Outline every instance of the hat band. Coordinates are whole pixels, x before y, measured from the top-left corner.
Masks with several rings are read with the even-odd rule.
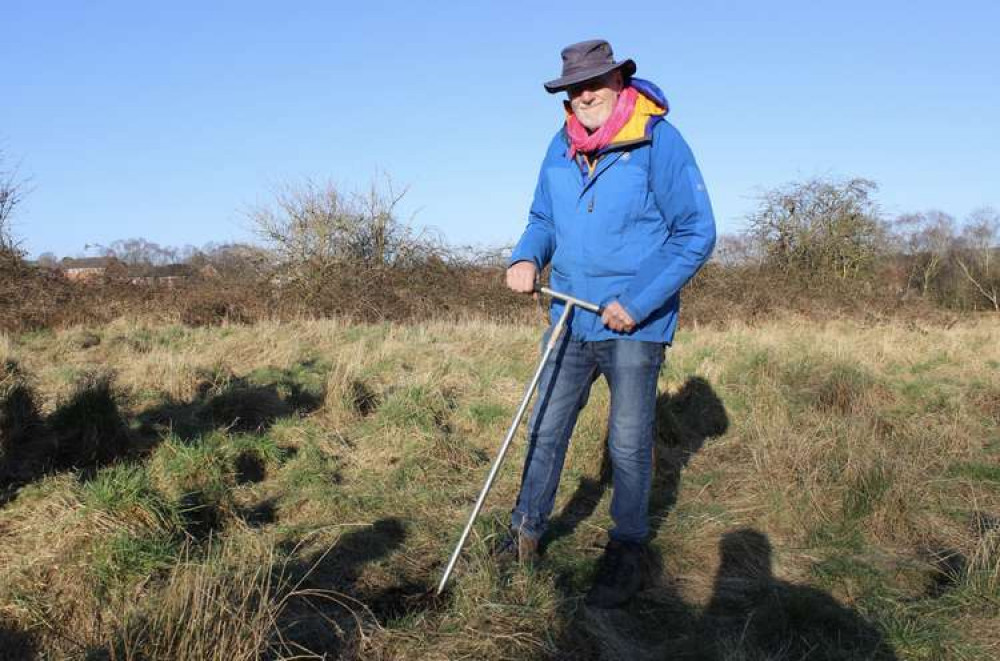
[[[568,68],[563,71],[562,77],[573,76],[590,71],[603,69],[607,67],[612,67],[617,66],[617,63],[611,62],[604,62],[602,63],[596,63]]]

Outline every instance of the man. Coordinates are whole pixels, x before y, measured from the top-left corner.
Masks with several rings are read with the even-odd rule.
[[[658,373],[676,327],[680,289],[708,259],[715,243],[715,222],[703,180],[690,150],[676,129],[664,119],[669,107],[662,93],[653,83],[633,77],[637,67],[631,58],[616,63],[610,44],[602,39],[576,43],[562,50],[563,76],[544,85],[549,93],[567,92],[565,124],[551,142],[542,165],[526,230],[512,253],[506,276],[508,286],[517,292],[532,293],[539,270],[551,263],[551,288],[602,305],[602,315],[575,310],[568,329],[545,367],[529,427],[529,442],[520,491],[512,516],[509,548],[524,562],[532,562],[551,512],[567,447],[578,415],[597,376],[604,375],[610,388],[609,448],[613,482],[611,514],[615,524],[587,602],[596,607],[617,607],[627,602],[640,588],[640,563],[649,531],[647,512],[652,473],[652,453]],[[552,301],[552,320],[560,314],[563,303]]]

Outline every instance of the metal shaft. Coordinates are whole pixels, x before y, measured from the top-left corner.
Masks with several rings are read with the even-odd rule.
[[[535,373],[528,387],[497,456],[494,461],[485,483],[481,491],[466,525],[445,569],[437,590],[437,595],[442,593],[458,559],[481,509],[497,475],[500,467],[519,426],[546,364],[574,306],[586,303],[559,294],[559,297],[566,301],[564,310],[552,332]],[[597,306],[586,304],[587,308],[597,310]],[[547,290],[542,292],[552,295],[555,293]]]
[[[538,287],[538,291],[553,298],[555,298],[597,314],[601,314],[601,308],[597,305],[560,292],[557,292],[547,287]]]

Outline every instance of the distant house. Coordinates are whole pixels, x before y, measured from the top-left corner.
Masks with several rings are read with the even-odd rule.
[[[213,279],[219,277],[218,271],[212,266],[207,264],[199,267],[187,264],[171,264],[159,266],[129,266],[127,279],[133,284],[152,285],[163,285],[171,287],[181,282],[191,279]]]
[[[112,257],[69,258],[65,257],[58,264],[59,270],[63,272],[67,279],[74,281],[88,281],[102,278],[109,268],[121,264],[118,260]]]
[[[128,266],[127,277],[128,281],[133,284],[173,286],[196,275],[198,271],[190,265],[182,264],[170,264],[159,266],[138,265]]]
[[[94,257],[92,258],[65,258],[59,262],[57,267],[69,280],[81,282],[93,281],[107,277],[137,285],[154,285],[171,287],[181,282],[194,278],[213,279],[219,276],[217,270],[209,264],[199,268],[186,264],[173,264],[157,266],[147,265],[127,265],[113,257]]]

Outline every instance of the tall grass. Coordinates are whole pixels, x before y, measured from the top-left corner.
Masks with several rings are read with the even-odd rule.
[[[37,414],[33,433],[68,439],[68,419],[93,432],[87,467],[70,462],[36,472],[14,483],[0,512],[0,627],[49,657],[176,658],[421,658],[988,659],[1000,653],[1000,478],[1000,334],[991,320],[961,322],[946,330],[912,324],[809,321],[791,316],[773,322],[683,331],[670,351],[661,378],[648,585],[633,605],[617,612],[594,612],[581,604],[611,522],[607,510],[612,488],[603,463],[608,393],[599,382],[573,436],[543,563],[528,573],[497,565],[488,549],[503,529],[518,488],[520,449],[511,452],[444,601],[424,597],[439,575],[537,358],[539,327],[470,321],[406,326],[307,321],[196,329],[117,322],[96,328],[7,337],[0,348],[17,366]],[[99,367],[115,376],[90,404],[78,404],[81,378]],[[109,434],[128,443],[108,457],[96,454]],[[86,332],[101,337],[99,344],[78,341]]]

